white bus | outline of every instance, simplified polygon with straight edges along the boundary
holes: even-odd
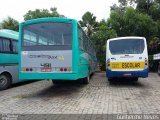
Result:
[[[143,37],[121,37],[117,38],[110,39],[107,41],[106,50],[106,76],[107,76],[109,81],[113,80],[111,79],[113,78],[126,77],[133,78],[133,80],[138,81],[139,76],[140,77],[144,78],[148,77],[148,56],[146,39]]]

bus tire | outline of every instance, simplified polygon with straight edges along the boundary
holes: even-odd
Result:
[[[56,85],[57,84],[59,84],[63,82],[59,80],[52,80],[52,83]]]
[[[0,77],[0,90],[4,90],[10,87],[11,85],[11,77],[9,75],[5,74],[1,74]]]
[[[112,82],[112,78],[107,78],[109,82]]]
[[[158,74],[160,77],[160,67],[158,70]]]
[[[90,79],[90,75],[86,76],[88,77],[83,78],[83,84],[89,84]]]
[[[134,80],[132,81],[137,82],[138,81],[138,77],[132,79]]]
[[[160,75],[160,63],[159,61],[158,70],[158,72],[157,70],[159,77]]]

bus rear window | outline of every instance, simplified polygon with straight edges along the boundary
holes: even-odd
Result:
[[[54,46],[61,45],[71,45],[72,41],[72,27],[71,23],[67,23],[49,22],[45,22],[43,23],[39,23],[27,25],[23,27],[23,43],[22,41],[23,46],[41,46],[56,45]]]
[[[142,39],[122,39],[120,40],[114,40],[109,42],[109,47],[111,54],[115,55],[122,54],[142,54],[144,50],[144,40]]]

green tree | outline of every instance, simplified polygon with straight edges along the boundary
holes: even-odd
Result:
[[[19,29],[19,22],[16,20],[10,17],[8,17],[8,18],[2,21],[1,26],[2,29],[8,29],[16,31],[20,30]]]
[[[64,15],[60,15],[57,11],[57,8],[50,8],[50,10],[46,9],[39,9],[33,10],[35,11],[29,10],[24,16],[24,20],[28,20],[33,19],[47,17],[65,17]]]
[[[111,14],[109,19],[108,20],[108,25],[112,27],[116,32],[118,36],[143,36],[147,38],[147,40],[152,36],[153,36],[158,33],[158,28],[156,22],[154,22],[152,18],[146,14],[140,13],[136,10],[132,8],[127,8],[124,13],[120,15],[118,12],[114,11]]]
[[[151,7],[150,5],[149,11],[149,15],[154,19],[152,20],[158,21],[156,20],[160,20],[160,3],[156,2],[155,1],[152,5]]]
[[[125,6],[126,7],[131,6],[138,2],[140,0],[118,0],[121,6]]]
[[[118,0],[119,4],[120,5],[113,4],[113,6],[111,6],[111,11],[115,11],[120,13],[124,12],[127,7],[131,7],[135,6],[138,0]]]
[[[136,6],[137,10],[139,10],[141,12],[149,14],[149,10],[152,5],[153,5],[154,1],[155,0],[139,0],[137,3],[137,8]]]
[[[122,12],[120,15],[119,12],[116,11],[112,11],[110,15],[110,17],[107,22],[107,25],[111,28],[115,30],[118,36],[124,36],[125,35],[124,30],[123,30],[125,25],[124,22],[122,15],[123,16]]]
[[[157,35],[160,39],[160,19],[158,20],[157,21],[158,33]]]
[[[116,37],[117,35],[115,31],[115,30],[109,28],[107,25],[106,21],[102,20],[98,25],[97,29],[93,34],[91,38],[91,39],[95,45],[96,49],[96,53],[98,61],[99,65],[100,63],[101,69],[101,70],[105,70],[105,64],[106,44],[107,40],[110,38]]]
[[[160,11],[160,0],[139,0],[138,2],[137,0],[137,5],[136,9],[141,12],[144,13],[148,14],[149,15],[155,20],[156,20],[160,19],[160,13],[159,15]]]
[[[158,53],[160,50],[160,38],[158,37],[152,37],[149,42],[149,45],[148,46],[150,50],[150,53],[155,54],[153,53]]]
[[[136,6],[136,11],[137,9],[140,13],[144,13],[149,15],[155,20],[159,19],[160,17],[160,13],[159,15],[160,11],[160,0],[117,0],[119,1],[119,5],[113,4],[115,5],[111,6],[111,10],[122,12],[122,11],[124,12],[126,8]]]
[[[147,40],[149,55],[152,55],[150,56],[149,57],[150,67],[152,70],[153,64],[153,59],[151,56],[156,53],[159,53],[160,51],[160,0],[118,0],[119,2],[119,4],[118,5],[114,4],[111,8],[111,12],[110,17],[107,22],[108,26],[116,31],[117,35],[120,36],[144,36]]]
[[[92,35],[96,28],[98,24],[97,20],[96,22],[96,18],[91,12],[87,12],[82,16],[82,20],[79,21],[79,22],[82,28],[83,26],[85,29],[86,34],[90,37]]]

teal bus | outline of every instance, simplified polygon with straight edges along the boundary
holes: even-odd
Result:
[[[20,52],[19,57],[19,78],[26,80],[52,80],[55,84],[60,82],[64,80],[75,80],[82,79],[83,83],[88,84],[90,79],[90,75],[95,72],[97,61],[96,54],[94,46],[80,26],[77,21],[73,19],[63,18],[40,18],[26,21],[20,24],[19,49]]]
[[[3,90],[9,88],[11,84],[19,82],[18,79],[18,32],[13,31],[11,30],[3,29],[1,30],[0,31],[0,90]]]

